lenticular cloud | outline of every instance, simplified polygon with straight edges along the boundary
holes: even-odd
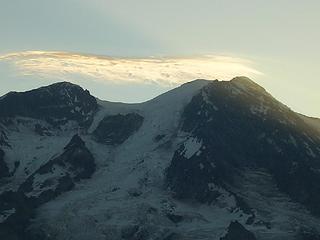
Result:
[[[38,77],[48,78],[69,79],[73,79],[79,75],[86,78],[104,82],[124,83],[157,84],[163,86],[174,86],[196,79],[230,79],[235,76],[242,75],[252,77],[263,74],[252,67],[252,62],[239,58],[220,56],[214,56],[210,55],[206,56],[190,57],[166,57],[158,58],[154,57],[144,58],[118,58],[102,56],[63,52],[41,51],[28,51],[24,52],[11,53],[4,55],[0,55],[0,61],[4,61],[8,62],[16,67],[17,74],[26,75],[34,75]]]

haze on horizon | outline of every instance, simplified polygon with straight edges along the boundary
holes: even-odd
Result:
[[[228,80],[238,75],[246,75],[268,90],[273,95],[295,111],[311,116],[320,117],[320,80],[320,48],[319,44],[320,36],[320,2],[315,0],[299,1],[277,0],[263,1],[250,0],[238,1],[224,0],[156,1],[140,0],[136,1],[94,0],[58,0],[54,1],[32,0],[27,1],[14,0],[0,2],[0,27],[1,31],[0,46],[0,96],[11,90],[23,91],[58,81],[66,80],[79,84],[100,98],[113,101],[138,102],[147,100],[185,82],[199,78]]]

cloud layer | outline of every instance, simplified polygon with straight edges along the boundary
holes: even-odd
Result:
[[[167,87],[174,86],[196,79],[222,79],[227,80],[239,75],[244,75],[249,77],[253,77],[263,74],[251,66],[254,64],[247,60],[239,58],[220,56],[182,57],[168,57],[158,58],[154,57],[146,58],[117,58],[94,55],[89,55],[74,53],[46,51],[28,51],[24,52],[11,53],[4,55],[0,55],[0,60],[15,65],[18,74],[23,75],[33,75],[43,78],[54,78],[64,80],[75,80],[79,76],[103,82],[111,82],[119,84],[127,83],[154,84]]]

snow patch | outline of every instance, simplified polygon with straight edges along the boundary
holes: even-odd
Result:
[[[197,153],[198,156],[198,151],[201,149],[202,145],[202,140],[198,140],[197,138],[189,137],[184,143],[184,147],[183,156],[188,159],[192,157],[193,155]]]
[[[59,178],[66,175],[66,173],[64,169],[58,165],[54,165],[51,172],[50,172],[43,174],[38,174],[34,175],[33,183],[32,187],[33,189],[34,190],[26,194],[29,198],[33,196],[37,197],[43,192],[47,190],[54,189],[55,189],[58,183]],[[46,186],[45,185],[46,181],[50,181],[50,183]]]

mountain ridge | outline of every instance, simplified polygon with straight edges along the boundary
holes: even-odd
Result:
[[[296,113],[275,99],[262,87],[245,77],[237,77],[230,81],[195,80],[145,102],[134,104],[116,103],[98,100],[79,86],[67,83],[60,83],[50,87],[59,100],[56,106],[62,106],[61,110],[49,116],[60,116],[58,122],[42,116],[41,104],[27,112],[18,110],[12,116],[0,109],[1,149],[4,153],[0,160],[5,170],[0,179],[0,199],[17,198],[17,202],[8,203],[7,199],[0,206],[0,236],[6,239],[26,237],[31,240],[42,239],[85,239],[138,240],[227,239],[236,240],[240,237],[260,240],[277,239],[307,240],[320,238],[319,200],[320,192],[317,186],[320,166],[320,136]],[[30,207],[34,212],[26,212],[31,196],[37,205]],[[9,105],[13,108],[12,102],[0,97],[0,106]],[[72,110],[80,106],[84,108],[83,114],[72,114]],[[41,94],[32,92],[31,96],[41,100]],[[14,225],[19,221],[24,222],[19,229]],[[39,92],[47,92],[45,86]]]

